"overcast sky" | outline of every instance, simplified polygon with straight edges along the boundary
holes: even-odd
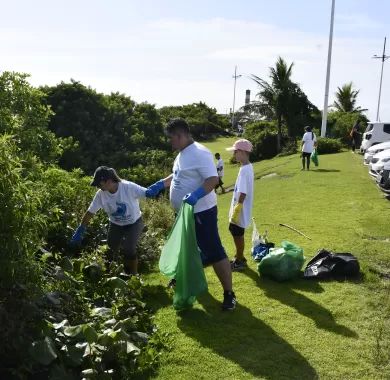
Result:
[[[235,64],[242,76],[237,82],[237,107],[243,104],[246,89],[251,89],[253,98],[257,91],[255,84],[248,77],[251,73],[267,79],[269,70],[279,55],[289,62],[294,62],[293,80],[299,83],[312,102],[322,109],[324,93],[331,0],[253,0],[249,1],[213,0],[143,0],[93,0],[66,1],[26,0],[0,0],[0,71],[9,70],[30,73],[33,85],[55,84],[72,78],[103,92],[124,92],[138,102],[147,101],[158,106],[184,104],[202,101],[224,113],[232,107],[233,95],[233,75]],[[390,38],[390,0],[336,0],[333,50],[329,102],[333,102],[336,88],[351,80],[359,91],[358,104],[369,109],[368,116],[372,120],[376,117],[381,62],[371,58],[375,54],[382,55],[383,40],[386,35]],[[380,118],[390,122],[390,59],[385,65]]]

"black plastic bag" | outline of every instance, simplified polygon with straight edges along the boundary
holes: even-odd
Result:
[[[317,255],[310,260],[305,269],[304,274],[304,278],[311,279],[325,279],[334,278],[339,279],[344,278],[355,278],[359,275],[360,271],[359,263],[356,257],[349,253],[334,253],[323,249],[318,251]]]

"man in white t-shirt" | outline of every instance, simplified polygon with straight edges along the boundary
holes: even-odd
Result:
[[[317,139],[315,134],[310,126],[306,126],[305,128],[305,132],[302,139],[302,155],[301,153],[302,161],[302,170],[305,170],[305,163],[306,161],[307,170],[310,170],[310,160],[311,154],[317,145]]]
[[[253,167],[249,160],[249,155],[252,150],[252,145],[247,139],[240,139],[234,143],[232,147],[226,149],[234,152],[234,157],[241,165],[238,176],[236,181],[229,214],[229,229],[233,237],[236,249],[235,259],[231,261],[232,270],[237,271],[243,270],[247,265],[247,261],[244,255],[245,242],[244,237],[245,229],[249,226],[251,222],[253,202],[253,194],[254,178]]]
[[[154,197],[165,188],[170,188],[170,202],[177,213],[183,201],[188,203],[194,207],[195,226],[197,242],[201,252],[201,258],[204,266],[212,265],[222,285],[224,292],[224,299],[222,305],[222,310],[233,310],[237,302],[232,287],[232,277],[230,264],[220,238],[217,223],[217,198],[214,189],[218,182],[218,176],[211,152],[205,147],[192,139],[189,127],[185,120],[180,118],[174,118],[168,124],[166,130],[171,142],[173,149],[179,151],[173,166],[173,173],[168,177],[157,182],[149,187],[146,192],[146,197]]]
[[[221,193],[225,193],[225,190],[223,186],[223,181],[222,179],[224,175],[224,163],[219,153],[217,153],[216,152],[215,157],[217,161],[216,167],[218,175],[219,181],[219,182],[215,188],[215,190],[216,192],[218,188],[221,187]]]

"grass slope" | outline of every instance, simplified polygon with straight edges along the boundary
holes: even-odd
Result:
[[[381,379],[390,378],[389,282],[371,271],[385,272],[390,270],[390,243],[375,239],[389,237],[390,204],[381,196],[362,165],[360,156],[345,152],[338,154],[321,156],[319,168],[301,173],[298,155],[279,158],[254,164],[256,180],[253,215],[262,232],[267,229],[271,240],[278,244],[285,238],[301,246],[307,259],[311,258],[317,250],[324,247],[340,252],[353,252],[359,259],[365,276],[363,282],[319,282],[300,279],[283,284],[259,277],[255,264],[249,257],[251,228],[246,232],[248,268],[244,273],[233,273],[234,288],[239,302],[237,309],[231,313],[220,312],[221,288],[212,268],[206,269],[210,292],[200,297],[199,303],[191,310],[177,314],[171,306],[171,294],[165,288],[167,280],[157,272],[146,277],[149,301],[156,310],[156,323],[163,332],[169,333],[171,349],[164,354],[158,378],[165,379]],[[220,235],[230,258],[234,255],[234,245],[227,228],[227,216],[232,194],[218,195]],[[223,147],[231,145],[233,139],[221,139],[206,145],[214,152],[219,151],[225,160],[225,184],[233,184],[239,167],[228,164],[228,156]],[[288,229],[279,227],[279,223],[287,223],[302,231],[313,240],[307,239]],[[261,177],[276,172],[277,176]]]

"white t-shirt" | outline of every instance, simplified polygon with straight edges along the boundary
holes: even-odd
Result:
[[[138,199],[145,197],[145,188],[129,181],[122,180],[118,184],[118,189],[114,194],[107,191],[98,190],[95,195],[88,209],[90,213],[95,214],[98,210],[103,209],[109,217],[110,222],[121,226],[135,223],[141,216],[141,213]]]
[[[308,153],[312,153],[314,149],[314,143],[317,141],[316,136],[314,133],[315,132],[305,132],[302,139],[303,144],[302,151],[303,152]]]
[[[218,177],[212,154],[206,147],[196,142],[188,146],[178,154],[174,162],[173,169],[173,176],[170,188],[170,200],[173,207],[176,211],[179,211],[184,196],[196,190],[201,186],[208,177]],[[217,205],[217,198],[214,190],[213,190],[197,202],[194,208],[195,213],[210,209]]]
[[[241,193],[246,194],[243,204],[238,225],[243,228],[247,228],[251,222],[253,202],[253,195],[254,177],[253,168],[252,164],[242,165],[241,167],[236,181],[233,195],[229,215],[229,220],[231,219],[235,205],[237,204]]]
[[[220,158],[217,162],[216,167],[218,175],[218,176],[222,178],[224,175],[224,164],[222,159]]]

